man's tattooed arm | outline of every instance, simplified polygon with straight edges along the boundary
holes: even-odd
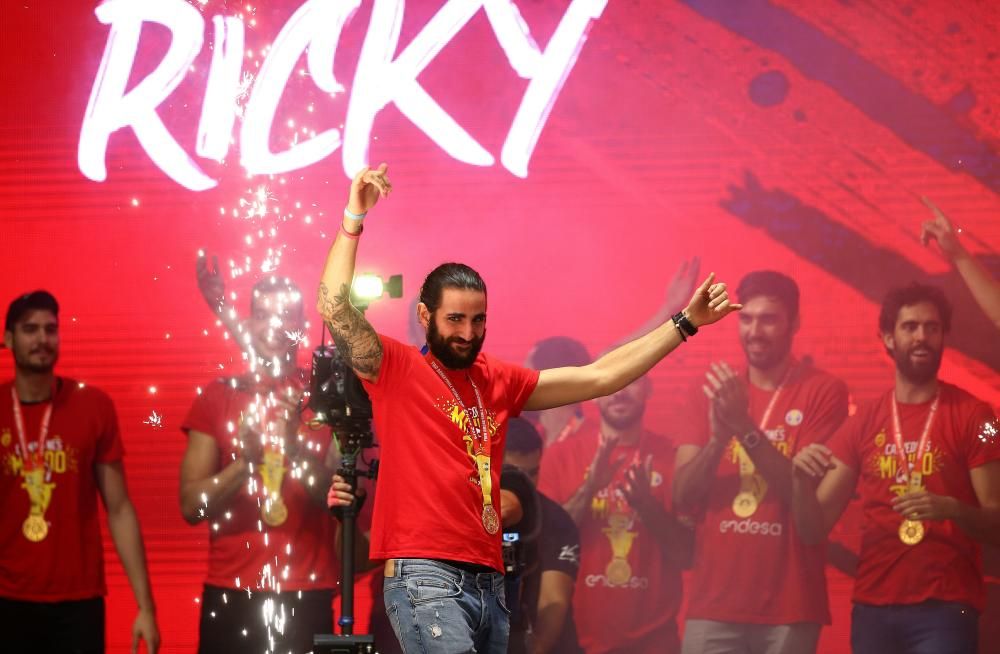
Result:
[[[359,375],[367,379],[377,378],[382,358],[382,344],[376,332],[364,316],[350,301],[350,284],[343,284],[335,297],[325,283],[321,283],[319,289],[319,310],[331,333],[337,350]]]

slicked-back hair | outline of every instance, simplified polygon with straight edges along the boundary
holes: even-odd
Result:
[[[763,296],[775,298],[785,306],[790,320],[798,319],[800,296],[799,289],[795,281],[790,277],[782,273],[771,270],[760,270],[748,273],[739,283],[736,293],[739,303],[745,303],[754,297]]]
[[[509,419],[506,440],[506,451],[521,454],[530,454],[543,449],[543,441],[537,430],[532,423],[525,419],[520,417]]]
[[[440,306],[444,289],[449,288],[479,291],[485,295],[487,291],[485,283],[479,273],[465,264],[450,262],[439,265],[427,275],[420,290],[419,299],[432,314]]]
[[[943,291],[937,287],[917,282],[913,282],[906,286],[894,288],[888,292],[882,303],[879,316],[879,327],[880,333],[887,334],[893,333],[900,312],[903,307],[915,305],[922,302],[932,303],[937,309],[941,318],[942,328],[945,333],[949,332],[951,327],[952,307]]]

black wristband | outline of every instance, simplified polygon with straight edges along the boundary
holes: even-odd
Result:
[[[693,336],[697,334],[698,330],[683,312],[678,312],[671,317],[674,323],[682,333],[688,336]]]

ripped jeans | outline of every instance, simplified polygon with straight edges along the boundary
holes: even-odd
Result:
[[[503,577],[499,572],[471,572],[441,561],[425,559],[395,559],[395,576],[384,579],[384,595],[386,611],[404,654],[463,654],[471,652],[490,654],[506,654],[508,643],[510,613],[505,604]]]

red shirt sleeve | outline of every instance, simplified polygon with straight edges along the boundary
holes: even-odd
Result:
[[[859,473],[861,469],[860,450],[858,443],[860,439],[860,434],[864,432],[869,411],[859,411],[857,415],[847,418],[825,444],[831,449],[834,456],[843,462],[849,467]]]
[[[848,415],[848,391],[845,383],[833,377],[828,377],[819,385],[814,399],[815,407],[808,422],[808,426],[802,430],[803,439],[802,446],[815,442],[822,443],[828,441],[831,437],[845,421]]]
[[[122,460],[124,454],[124,450],[117,413],[113,402],[110,397],[101,392],[97,403],[101,417],[101,433],[95,451],[95,463],[109,463]]]
[[[507,398],[510,418],[519,416],[524,406],[537,386],[540,372],[533,370],[507,363],[500,363],[505,387],[507,391]]]
[[[362,384],[372,398],[385,394],[391,390],[403,379],[408,375],[413,360],[412,353],[413,348],[385,335],[378,334],[382,347],[382,356],[378,376],[375,382],[362,379]]]
[[[197,430],[219,440],[226,435],[220,431],[219,421],[225,414],[224,407],[225,381],[217,380],[206,387],[202,394],[196,398],[182,424],[181,429],[186,433]]]

